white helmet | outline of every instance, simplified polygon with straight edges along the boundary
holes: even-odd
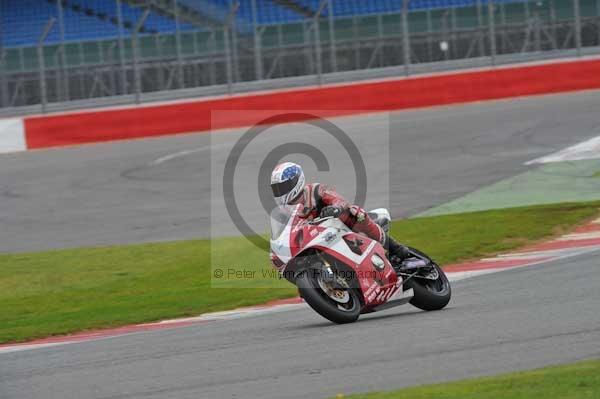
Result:
[[[276,166],[271,175],[271,186],[277,205],[282,206],[291,204],[302,194],[305,184],[305,177],[301,166],[290,162],[285,162]]]

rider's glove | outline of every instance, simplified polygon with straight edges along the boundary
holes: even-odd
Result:
[[[366,213],[363,209],[358,206],[354,205],[351,205],[349,209],[350,214],[353,215],[358,223],[363,223],[366,219]]]
[[[327,217],[332,217],[336,218],[340,216],[341,215],[343,210],[341,207],[333,206],[327,206],[322,209],[320,213],[320,217],[324,218]]]

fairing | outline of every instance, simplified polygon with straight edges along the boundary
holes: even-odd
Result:
[[[290,261],[302,253],[310,249],[316,249],[322,252],[327,258],[332,258],[354,270],[364,301],[364,310],[383,304],[399,291],[402,281],[397,276],[386,256],[384,248],[377,242],[365,236],[352,232],[347,226],[337,219],[327,220],[317,225],[311,224],[305,219],[298,216],[299,207],[281,207],[275,209],[271,217],[271,251],[281,262],[280,273],[284,274],[286,267]],[[384,267],[379,271],[371,260],[375,254],[384,261]]]

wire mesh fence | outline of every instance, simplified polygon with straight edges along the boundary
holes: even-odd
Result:
[[[3,0],[0,4],[0,106],[5,108],[41,104],[44,111],[49,103],[127,95],[139,103],[143,93],[222,85],[234,93],[238,83],[308,75],[316,75],[319,81],[324,74],[399,66],[408,74],[419,64],[485,57],[492,65],[500,55],[540,53],[600,46],[600,0],[295,0]]]

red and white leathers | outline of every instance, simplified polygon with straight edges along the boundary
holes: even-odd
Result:
[[[317,183],[314,183],[306,185],[301,195],[292,204],[302,204],[303,208],[299,213],[300,217],[311,219],[318,217],[321,211],[324,207],[331,206],[340,208],[343,212],[338,218],[355,232],[360,233],[385,245],[386,235],[382,228],[371,219],[365,210],[355,205],[352,205],[331,187]]]

